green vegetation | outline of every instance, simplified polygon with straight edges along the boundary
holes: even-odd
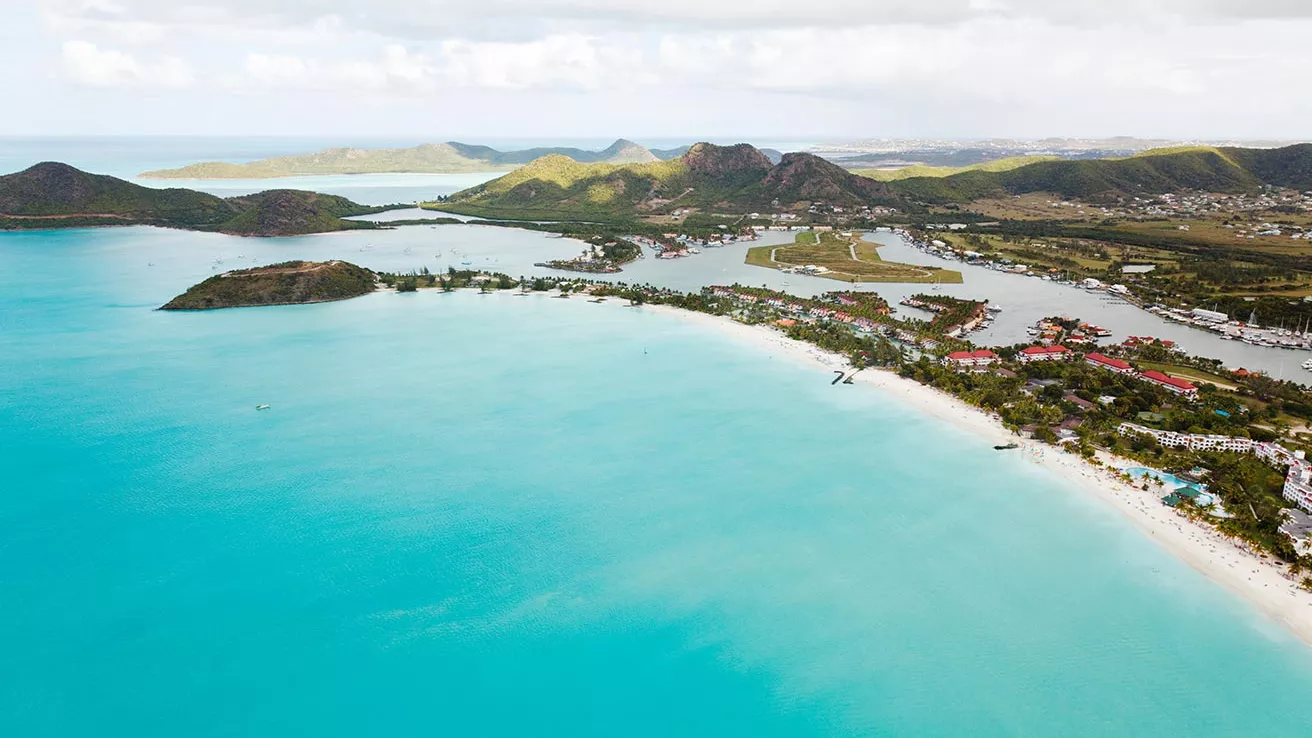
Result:
[[[511,289],[521,284],[521,280],[516,280],[503,273],[468,270],[458,270],[452,267],[446,273],[434,273],[425,267],[420,270],[406,273],[381,273],[377,274],[379,282],[400,292],[415,292],[420,289],[435,288],[448,292],[461,288],[478,287],[485,291]]]
[[[1205,147],[1151,151],[1126,159],[1070,160],[1039,162],[1006,171],[969,171],[945,177],[915,177],[894,182],[895,190],[908,198],[929,203],[964,203],[979,199],[1038,192],[1047,192],[1070,198],[1148,195],[1189,190],[1216,192],[1252,192],[1264,184],[1301,189],[1312,187],[1312,144],[1299,144],[1279,149],[1210,148]]]
[[[1060,161],[1061,157],[1036,155],[1016,156],[959,167],[914,165],[897,169],[870,169],[852,170],[854,174],[885,182],[889,182],[918,177],[945,177],[972,171],[995,172],[1003,172],[1036,163],[1050,161]]]
[[[571,148],[542,148],[519,151],[503,152],[487,147],[451,142],[404,148],[369,149],[347,148],[331,148],[312,153],[269,158],[246,163],[208,162],[189,165],[181,168],[144,172],[142,178],[181,179],[252,179],[307,175],[390,173],[464,173],[498,171],[510,169],[546,155],[559,155],[583,162],[606,162],[617,164],[657,161],[656,155],[635,143],[621,139],[602,151],[588,151]]]
[[[342,197],[295,190],[276,190],[227,199],[187,189],[151,189],[109,176],[90,174],[64,164],[48,162],[0,178],[0,229],[35,229],[119,225],[152,225],[253,236],[281,236],[342,230],[378,228],[373,222],[342,220],[346,217],[379,212],[390,208],[361,206]]]
[[[237,235],[296,235],[352,229],[371,229],[379,226],[369,221],[345,220],[344,217],[360,214],[362,210],[368,210],[343,197],[293,190],[272,190],[245,197],[232,198],[228,201],[239,209],[239,214],[217,228],[222,232]]]
[[[586,248],[581,256],[567,260],[556,260],[538,263],[535,266],[589,273],[613,273],[621,271],[621,266],[635,260],[641,256],[641,246],[625,238],[597,235],[588,239]]]
[[[793,246],[760,246],[749,249],[746,258],[746,264],[779,269],[796,269],[813,266],[827,270],[814,275],[849,282],[924,283],[962,283],[962,276],[960,272],[933,267],[916,266],[884,261],[879,257],[876,244],[861,240],[859,236],[846,236],[834,231],[804,232],[798,234]]]
[[[372,292],[375,287],[375,276],[370,270],[342,261],[318,262],[290,261],[268,266],[234,271],[212,277],[196,285],[163,306],[161,310],[202,310],[237,307],[298,304],[342,300]]]
[[[676,159],[642,164],[583,164],[561,155],[546,156],[502,177],[455,194],[442,203],[431,204],[431,208],[497,218],[613,220],[671,212],[683,208],[707,208],[723,213],[743,213],[751,210],[792,209],[819,201],[832,205],[854,206],[896,201],[886,185],[850,174],[836,165],[809,154],[787,154],[776,166],[757,149],[745,144],[726,147],[698,143]]]

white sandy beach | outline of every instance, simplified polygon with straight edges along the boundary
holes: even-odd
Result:
[[[1045,445],[1043,454],[1026,456],[1123,513],[1140,531],[1175,556],[1247,600],[1305,642],[1312,644],[1312,593],[1300,589],[1280,565],[1263,558],[1206,525],[1188,519],[1160,502],[1163,491],[1155,484],[1147,491],[1123,483],[1112,471],[1089,464],[1076,455]],[[952,396],[887,371],[869,370],[856,374],[855,382],[872,386],[921,411],[950,422],[994,444],[1017,442],[1019,438],[1006,430],[999,419]],[[700,324],[768,352],[833,369],[849,367],[846,358],[791,339],[771,327],[743,325],[732,320],[661,305],[644,305],[640,309],[669,315]],[[1113,468],[1128,468],[1141,464],[1104,454],[1099,460]]]

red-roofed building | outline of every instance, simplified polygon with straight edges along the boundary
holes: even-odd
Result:
[[[1185,380],[1171,377],[1156,370],[1150,370],[1139,375],[1141,379],[1158,385],[1175,394],[1187,397],[1195,397],[1198,392],[1197,387]]]
[[[1064,346],[1059,345],[1051,346],[1031,346],[1021,350],[1017,355],[1017,359],[1022,363],[1028,363],[1036,361],[1044,361],[1065,360],[1071,357],[1072,352]]]
[[[960,351],[949,354],[945,359],[945,364],[963,368],[985,367],[996,362],[1000,358],[993,352],[985,349],[981,349],[972,352]]]
[[[1094,352],[1085,355],[1084,359],[1087,364],[1123,374],[1133,374],[1135,370],[1130,364],[1124,361],[1106,356],[1100,353]]]

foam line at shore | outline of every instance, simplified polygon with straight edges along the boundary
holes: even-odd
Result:
[[[1101,467],[1094,466],[1075,454],[1046,445],[1044,454],[1034,460],[1052,473],[1117,509],[1144,535],[1209,578],[1236,593],[1305,642],[1312,646],[1312,593],[1300,589],[1282,566],[1257,554],[1205,524],[1192,521],[1160,502],[1161,491],[1151,485],[1148,492],[1122,482],[1108,466],[1118,469],[1141,465],[1126,459],[1100,453]],[[896,400],[977,435],[991,444],[1004,444],[1018,440],[999,419],[948,394],[885,370],[866,370],[855,375],[854,383],[872,386]],[[715,330],[761,350],[832,370],[850,366],[846,358],[790,338],[771,327],[746,325],[729,319],[663,305],[644,305],[639,309],[665,314]]]

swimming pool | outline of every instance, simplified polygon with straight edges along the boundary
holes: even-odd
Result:
[[[1144,467],[1133,467],[1122,470],[1134,478],[1150,477],[1159,481],[1173,489],[1183,486],[1191,488],[1201,492],[1206,492],[1207,488],[1205,485],[1184,481],[1173,475],[1153,469]]]

